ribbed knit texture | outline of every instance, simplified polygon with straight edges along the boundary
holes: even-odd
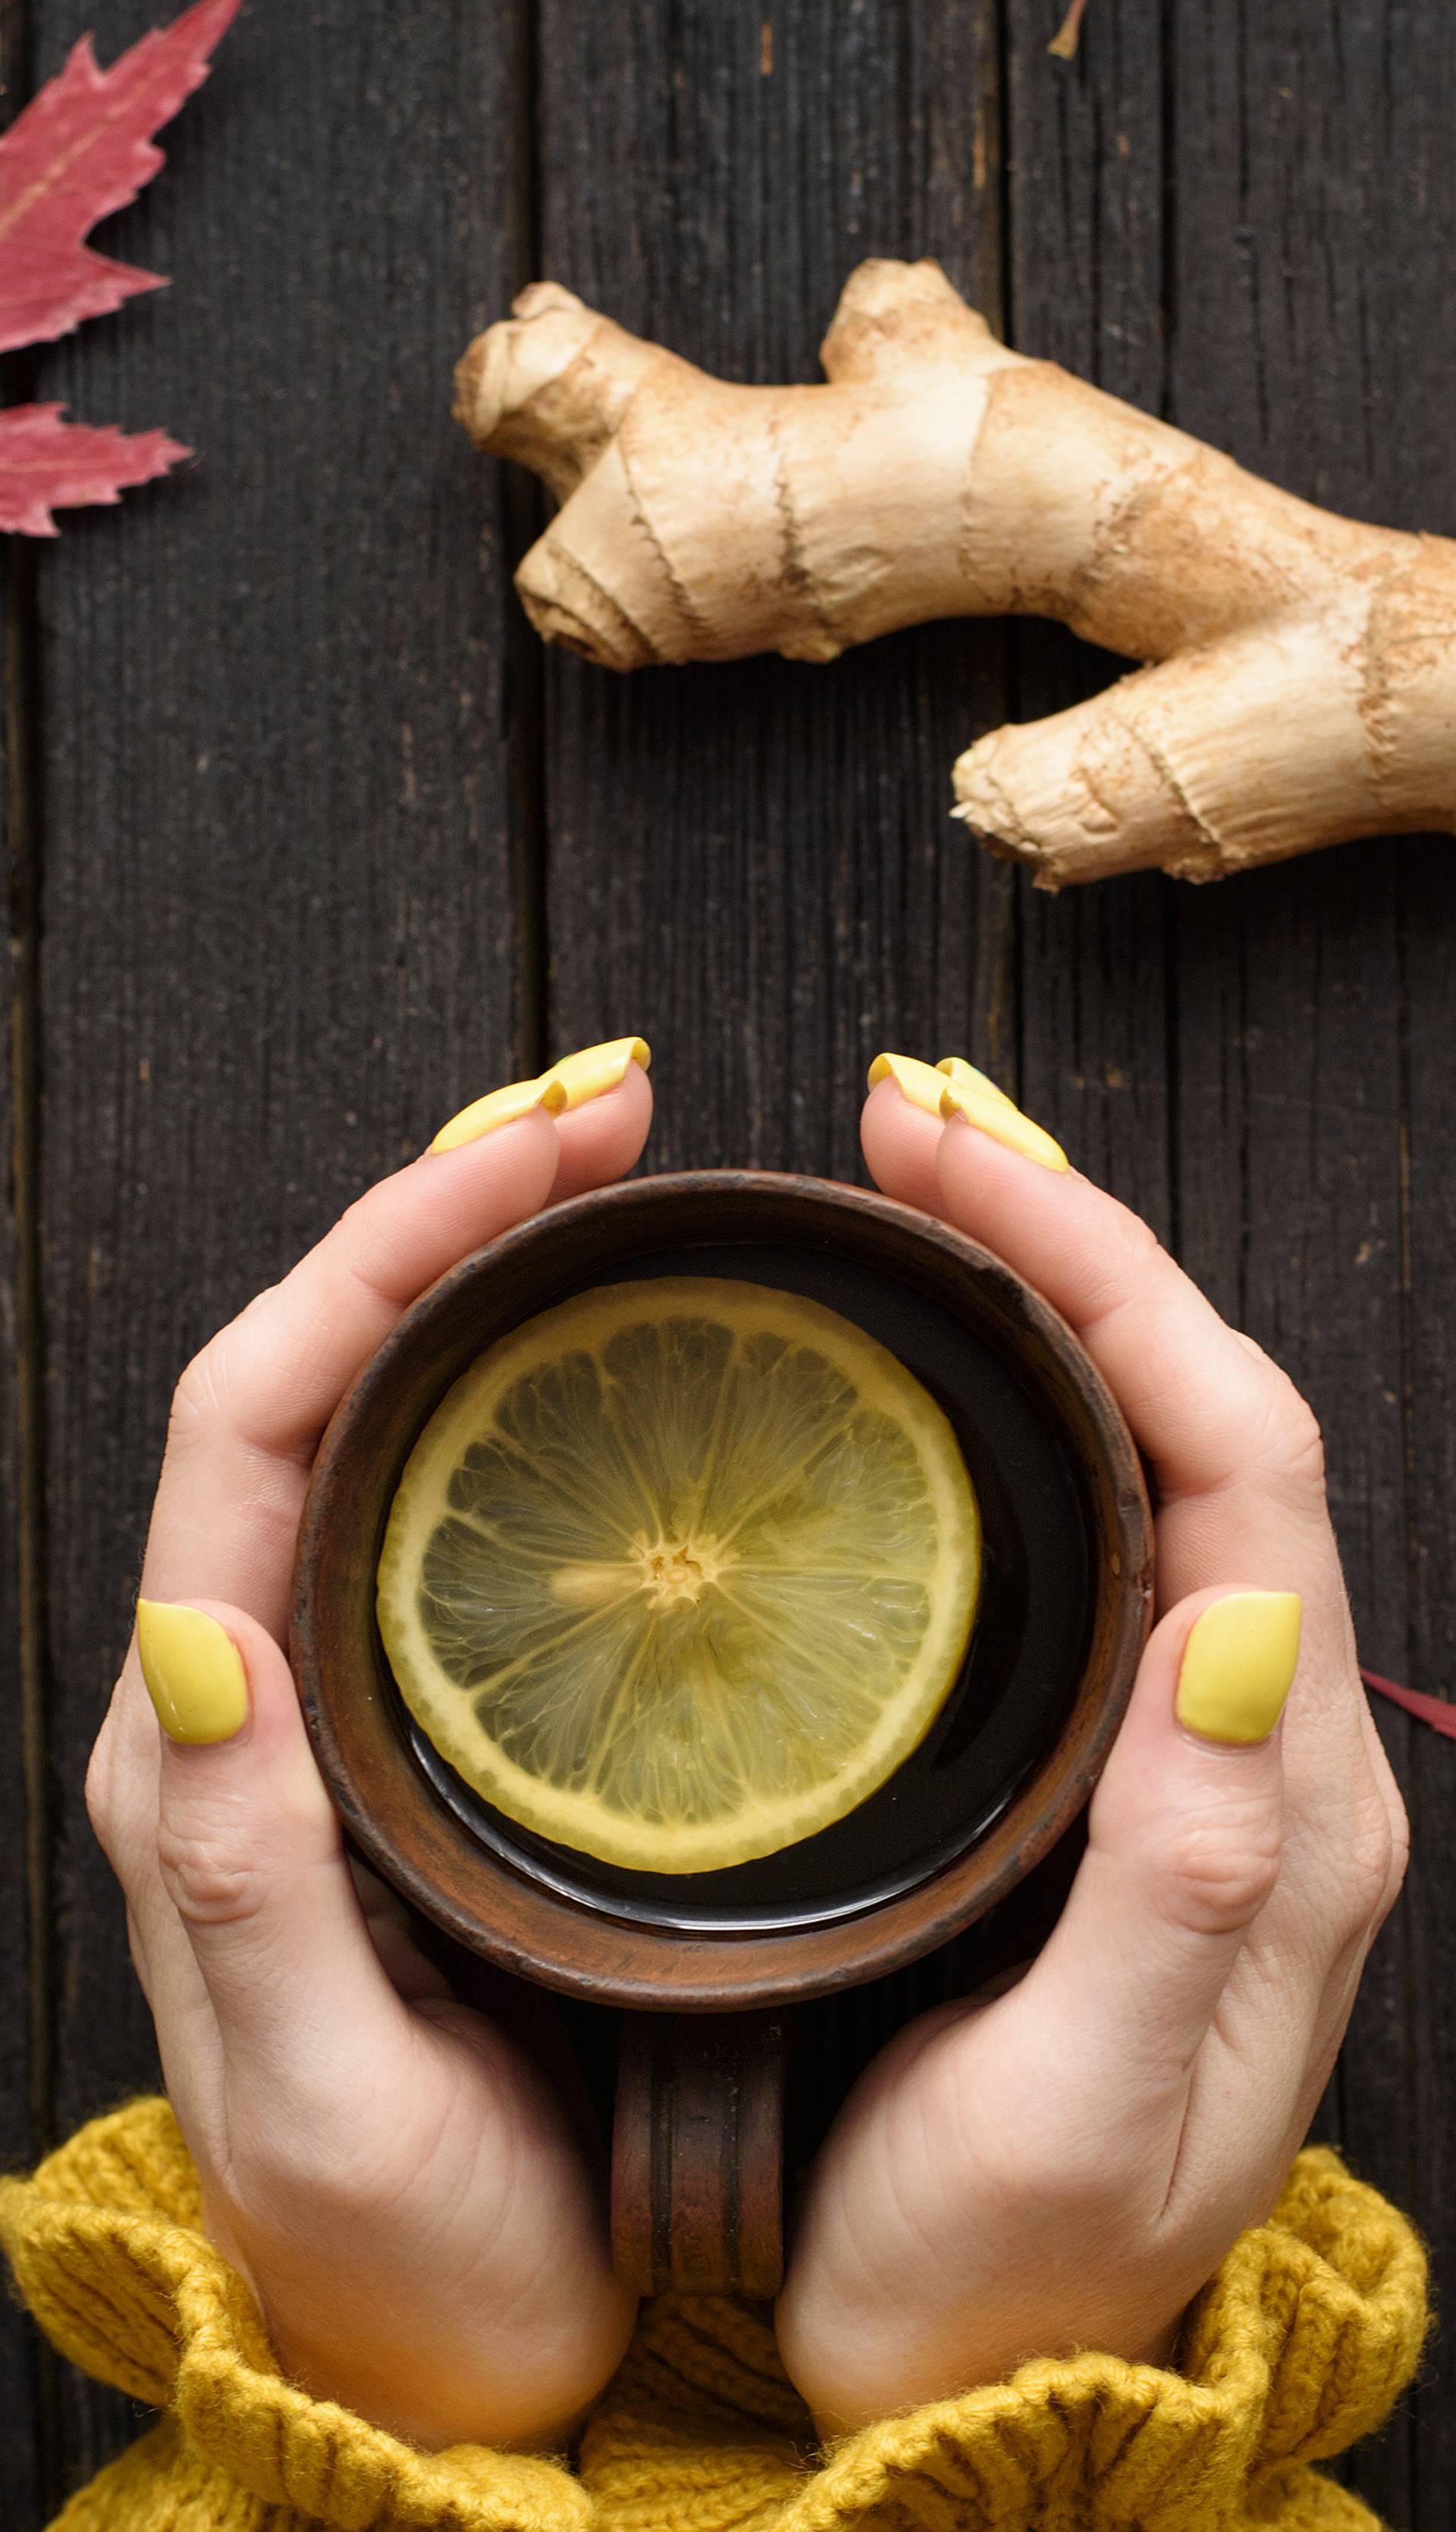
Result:
[[[251,2295],[202,2235],[197,2181],[167,2103],[146,2100],[87,2126],[27,2181],[0,2182],[0,2234],[30,2311],[67,2357],[168,2416],[65,2509],[53,2532],[1371,2532],[1369,2509],[1310,2469],[1376,2426],[1415,2372],[1426,2327],[1426,2260],[1408,2223],[1326,2151],[1304,2153],[1270,2221],[1242,2237],[1190,2316],[1177,2374],[1095,2355],[1025,2365],[1009,2382],[887,2420],[816,2455],[808,2417],[782,2374],[766,2313],[720,2300],[664,2298],[645,2311],[629,2356],[585,2431],[579,2466],[464,2446],[429,2456],[287,2384],[275,2365]]]

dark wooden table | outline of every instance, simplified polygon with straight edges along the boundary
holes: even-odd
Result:
[[[655,1166],[748,1162],[855,1176],[862,1075],[879,1046],[973,1055],[1160,1230],[1224,1309],[1282,1359],[1319,1409],[1365,1658],[1432,1689],[1456,1677],[1456,1375],[1451,970],[1456,880],[1445,840],[1362,844],[1200,893],[1151,878],[1039,899],[946,822],[950,759],[980,729],[1070,701],[1110,666],[1043,627],[927,627],[820,669],[768,662],[616,679],[534,646],[508,588],[536,495],[475,456],[447,417],[453,357],[538,271],[734,378],[808,377],[841,279],[862,255],[933,253],[1009,337],[1191,429],[1301,493],[1393,524],[1456,531],[1451,275],[1456,259],[1456,19],[1444,0],[1092,0],[1076,63],[1047,58],[1061,0],[252,0],[170,139],[167,172],[104,242],[175,282],[15,371],[11,392],[66,396],[86,420],[165,425],[201,453],[196,470],[7,557],[13,1166],[4,1261],[3,1592],[19,1613],[0,1798],[1,2153],[13,2163],[155,2076],[115,1890],[84,1817],[83,1766],[122,1652],[170,1386],[191,1350],[462,1100],[566,1047],[640,1028],[656,1050]],[[1381,1713],[1416,1829],[1410,1889],[1374,1959],[1321,2127],[1422,2221],[1452,2277],[1450,1862],[1456,1749]],[[6,2314],[3,2522],[28,2531],[133,2430],[126,2404],[52,2363]],[[1353,2476],[1393,2525],[1443,2532],[1456,2504],[1456,2402],[1440,2341],[1421,2387]],[[107,59],[165,9],[161,0],[2,0],[7,110],[94,24]]]

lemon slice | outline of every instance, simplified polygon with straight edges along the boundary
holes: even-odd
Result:
[[[810,1299],[746,1283],[685,1277],[603,1287],[547,1311],[494,1345],[449,1392],[413,1450],[392,1507],[377,1579],[379,1634],[405,1700],[437,1751],[489,1802],[525,1828],[621,1867],[659,1873],[702,1872],[772,1853],[843,1816],[881,1784],[920,1743],[958,1675],[974,1619],[981,1559],[977,1502],[950,1423],[920,1383],[865,1331]]]

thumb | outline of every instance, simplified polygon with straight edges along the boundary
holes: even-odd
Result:
[[[161,1880],[195,1954],[230,2063],[279,2085],[306,2059],[315,2077],[355,2062],[383,2018],[405,2015],[374,1952],[345,1856],[340,1824],[314,1762],[286,1658],[262,1627],[240,1610],[220,1603],[140,1601],[136,1640],[142,1676],[162,1729],[156,1842]]]
[[[1017,1995],[1056,2028],[1065,2061],[1092,2086],[1103,2079],[1120,2099],[1153,2111],[1183,2090],[1250,1928],[1273,1891],[1281,1859],[1282,1768],[1277,1725],[1297,1669],[1301,1605],[1297,1593],[1214,1588],[1192,1594],[1164,1616],[1148,1641],[1125,1720],[1091,1808],[1087,1850],[1061,1921]]]

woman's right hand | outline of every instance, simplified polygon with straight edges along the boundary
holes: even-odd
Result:
[[[362,1900],[308,1740],[283,1650],[297,1527],[316,1444],[344,1390],[415,1297],[461,1257],[556,1198],[618,1178],[641,1153],[652,1109],[642,1041],[622,1041],[553,1067],[572,1103],[553,1115],[534,1083],[465,1115],[472,1136],[431,1152],[364,1195],[308,1257],[204,1348],[179,1384],[145,1556],[138,1630],[95,1750],[86,1787],[92,1821],[126,1893],[133,1956],[155,2020],[168,2092],[200,2177],[208,2235],[252,2286],[283,2369],[308,2389],[421,2445],[551,2445],[566,2434],[617,2366],[632,2329],[634,2302],[612,2273],[605,2221],[582,2139],[533,2059],[501,2026],[459,2003],[381,1892]]]

